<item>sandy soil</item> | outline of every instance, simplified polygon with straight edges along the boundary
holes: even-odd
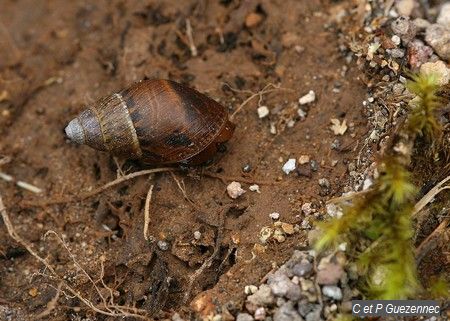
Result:
[[[0,5],[0,91],[8,94],[0,103],[0,153],[13,158],[1,171],[41,188],[43,193],[36,195],[0,180],[0,190],[16,230],[70,284],[96,305],[101,302],[91,282],[82,274],[55,235],[43,236],[49,229],[61,236],[76,260],[97,282],[104,264],[104,281],[113,291],[114,302],[147,310],[160,319],[173,310],[189,312],[189,301],[204,290],[212,292],[216,306],[226,305],[231,312],[242,305],[244,285],[256,283],[276,265],[286,260],[295,248],[305,247],[306,231],[300,230],[281,243],[271,242],[261,251],[259,236],[261,228],[272,224],[269,213],[278,212],[283,222],[301,225],[303,221],[313,219],[301,212],[302,203],[311,202],[316,209],[327,199],[342,192],[348,165],[356,157],[367,128],[362,106],[365,90],[358,71],[339,49],[338,35],[330,18],[328,1],[245,1],[239,6],[236,1],[58,1],[4,0]],[[235,116],[236,130],[226,152],[209,167],[134,179],[83,201],[33,207],[28,202],[52,200],[85,192],[115,179],[118,174],[117,164],[110,155],[69,143],[63,135],[64,125],[88,104],[103,96],[144,78],[168,78],[191,86],[221,102],[233,112],[249,96],[271,83],[291,90],[278,90],[262,96],[260,103],[272,109],[268,118],[258,119],[258,98],[251,101]],[[58,282],[22,247],[8,238],[4,225],[0,223],[0,315],[9,313],[11,320],[26,320],[42,312],[55,295]],[[108,319],[97,314],[77,299],[62,294],[56,309],[52,311],[51,320]],[[318,163],[316,170],[306,163],[300,173],[283,174],[281,167],[288,158],[297,158],[305,154]],[[143,237],[143,208],[148,189],[154,184],[149,232],[157,242],[146,242]],[[304,108],[308,115],[303,120],[297,115],[298,99],[310,90],[316,91],[316,101]],[[214,251],[216,242],[218,250],[210,267],[203,271],[187,296],[189,278]],[[235,201],[226,194],[226,184],[240,179],[247,192]],[[346,122],[350,127],[343,136],[336,136],[330,129],[332,117]],[[186,42],[186,18],[190,21],[198,54],[194,58]],[[122,171],[130,172],[142,169],[139,163],[119,160]],[[245,26],[245,20],[251,12],[262,18],[260,24]],[[249,184],[259,182],[261,193],[248,191]],[[319,178],[327,178],[330,188],[318,186]],[[156,245],[161,239],[169,244],[166,252]],[[184,198],[177,181],[183,186],[191,202]],[[275,135],[270,133],[271,122],[278,129]],[[194,231],[203,233],[199,241],[194,239]],[[246,164],[250,165],[250,173],[242,170]],[[213,178],[216,173],[224,179]]]

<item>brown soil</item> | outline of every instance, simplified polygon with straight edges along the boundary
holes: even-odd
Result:
[[[114,303],[146,309],[160,319],[173,310],[189,313],[189,302],[195,299],[194,309],[201,310],[198,299],[206,289],[217,307],[226,304],[230,313],[242,305],[244,285],[257,284],[274,266],[286,260],[295,249],[305,245],[306,231],[297,232],[281,243],[271,242],[263,252],[255,250],[261,228],[272,225],[269,213],[279,212],[283,222],[299,224],[307,218],[300,211],[302,203],[311,202],[318,209],[328,197],[342,193],[348,163],[356,157],[366,130],[361,104],[366,89],[358,79],[359,72],[350,64],[344,77],[341,70],[346,63],[339,50],[337,31],[332,28],[327,1],[245,1],[239,6],[237,1],[116,1],[2,1],[0,13],[0,95],[4,89],[8,95],[0,104],[0,153],[13,158],[1,171],[44,189],[38,196],[1,180],[1,194],[16,230],[70,285],[95,304],[101,303],[93,286],[76,266],[66,250],[54,235],[43,236],[50,229],[62,237],[76,260],[96,281],[100,279],[101,260],[105,267],[104,282],[114,290]],[[224,83],[234,88],[256,92],[271,82],[293,91],[279,90],[263,96],[261,103],[275,112],[261,121],[256,114],[258,99],[245,106],[235,119],[237,127],[225,153],[210,167],[134,179],[83,201],[37,207],[25,206],[25,202],[54,200],[64,196],[73,196],[116,179],[118,167],[110,155],[68,143],[63,134],[64,125],[90,102],[145,77],[172,79],[196,88],[234,110],[251,94],[231,91]],[[0,223],[0,319],[9,315],[12,320],[26,320],[42,312],[55,294],[58,281],[48,277],[48,271],[8,236],[4,225]],[[92,321],[107,319],[67,294],[61,296],[50,320],[75,320],[90,316]],[[171,249],[163,251],[143,238],[143,206],[150,184],[155,186],[152,199],[150,233],[157,240],[167,240]],[[319,164],[317,172],[304,165],[304,177],[292,172],[288,177],[280,170],[287,158],[308,155]],[[272,182],[260,185],[261,194],[248,191],[249,184],[243,183],[246,193],[235,201],[227,197],[225,183],[240,180]],[[183,302],[189,278],[214,251],[216,241],[220,246],[212,263],[195,282],[187,304]],[[302,122],[297,115],[297,99],[312,89],[318,96]],[[199,55],[194,58],[185,42],[185,21],[189,18]],[[350,128],[343,136],[335,136],[330,129],[330,118],[345,119]],[[244,27],[245,16],[254,11],[263,18],[261,24],[250,28]],[[142,168],[137,163],[119,161],[128,173]],[[332,186],[329,190],[319,187],[318,178],[327,178]],[[184,198],[175,180],[182,184],[192,203]],[[270,122],[277,123],[277,135],[269,133]],[[203,233],[199,242],[193,239],[194,230]],[[245,164],[251,164],[251,173],[241,171]],[[220,180],[206,173],[217,173],[227,178]],[[335,139],[340,140],[340,148],[330,148]],[[285,126],[290,119],[296,121],[293,127]]]

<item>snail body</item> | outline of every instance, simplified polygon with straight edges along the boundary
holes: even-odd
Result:
[[[153,165],[177,163],[200,164],[210,159],[233,134],[234,126],[229,120],[227,110],[217,102],[193,89],[169,80],[145,80],[134,84],[128,88],[100,99],[85,110],[69,123],[65,129],[66,134],[69,139],[79,144],[85,144],[95,149],[108,152],[116,156],[141,160],[145,163]]]

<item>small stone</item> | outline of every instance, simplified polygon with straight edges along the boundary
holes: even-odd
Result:
[[[425,39],[428,44],[432,47],[439,56],[445,60],[450,60],[450,25],[449,27],[438,24],[433,24],[426,29]]]
[[[299,263],[297,264],[292,267],[292,271],[294,274],[295,275],[301,277],[305,277],[309,276],[311,272],[313,267],[311,263],[308,260],[304,259]]]
[[[310,163],[311,170],[315,172],[318,171],[319,167],[319,165],[317,161],[315,160],[311,160]]]
[[[270,218],[274,220],[278,220],[280,216],[280,214],[276,212],[272,212],[274,213],[270,213],[269,216]]]
[[[448,2],[442,5],[440,12],[437,19],[437,23],[450,28],[450,3]]]
[[[306,118],[307,114],[308,113],[303,110],[304,109],[299,108],[297,111],[298,116],[302,119],[302,120]]]
[[[330,189],[331,186],[329,180],[325,178],[322,178],[318,180],[318,184],[323,188]]]
[[[165,251],[167,251],[169,249],[169,245],[168,242],[161,240],[157,242],[157,246],[158,246],[160,250]]]
[[[363,191],[364,191],[368,189],[372,186],[373,182],[371,178],[370,179],[369,177],[365,179],[363,183],[363,189],[362,187]]]
[[[311,167],[305,164],[303,165],[299,165],[297,168],[297,174],[300,176],[302,176],[310,178],[312,176]]]
[[[282,169],[285,174],[288,174],[295,170],[296,166],[296,160],[295,158],[291,158],[283,165]]]
[[[270,238],[274,234],[274,230],[272,228],[268,227],[263,227],[260,232],[260,236],[259,238],[262,244],[265,244]]]
[[[400,37],[396,35],[393,35],[391,38],[392,42],[397,46],[400,45],[401,41]]]
[[[317,273],[316,279],[318,284],[323,285],[335,285],[338,283],[344,272],[343,268],[339,265],[335,263],[329,262],[320,268]]]
[[[280,308],[276,310],[273,316],[273,321],[303,321],[302,317],[299,314],[295,309],[294,306],[294,302],[290,301],[285,302]]]
[[[263,16],[260,14],[253,12],[252,12],[246,16],[245,21],[245,26],[248,28],[253,28],[259,25],[263,20]]]
[[[200,239],[202,235],[200,231],[195,231],[193,234],[195,240],[199,240]]]
[[[322,291],[323,294],[328,297],[338,301],[342,299],[342,291],[339,287],[331,285],[325,285],[327,286],[323,286]]]
[[[407,56],[408,54],[408,62],[413,69],[416,69],[420,67],[420,65],[428,61],[430,57],[433,53],[433,49],[431,47],[427,46],[421,41],[417,39],[416,39],[411,42],[408,45]]]
[[[394,49],[387,49],[388,54],[389,54],[394,58],[403,58],[405,54],[405,53],[403,49],[396,48]]]
[[[418,31],[422,31],[426,30],[427,27],[431,25],[432,24],[428,21],[424,19],[420,18],[417,18],[413,20],[413,22],[416,27]]]
[[[413,10],[416,6],[417,4],[415,0],[400,0],[395,3],[395,6],[399,15],[404,16],[410,16]]]
[[[250,164],[246,164],[242,167],[242,171],[245,173],[247,173],[251,172],[252,168]]]
[[[258,289],[258,287],[254,285],[246,285],[244,288],[244,292],[246,295],[250,295],[256,293]]]
[[[286,238],[283,232],[282,231],[277,229],[277,230],[274,231],[273,238],[279,242],[280,243],[284,242],[286,239]]]
[[[254,319],[257,320],[264,320],[266,316],[266,312],[264,307],[260,307],[258,308],[257,308],[254,314]]]
[[[299,99],[299,104],[301,105],[305,105],[314,102],[316,98],[315,92],[312,90],[310,90],[307,94],[303,96]]]
[[[286,233],[287,235],[291,235],[295,233],[294,227],[293,225],[288,223],[282,222],[281,224],[281,228],[285,234]]]
[[[300,279],[300,282],[302,291],[306,292],[310,292],[315,291],[314,282],[308,279]]]
[[[182,319],[181,316],[177,313],[175,312],[172,316],[172,321],[184,321],[183,317]]]
[[[254,319],[250,314],[246,313],[239,313],[236,318],[236,321],[253,321]]]
[[[398,95],[404,94],[403,93],[405,89],[404,85],[403,85],[400,83],[395,83],[392,88],[392,90],[393,94]]]
[[[306,215],[310,215],[312,212],[312,208],[311,203],[304,203],[302,206],[302,212]]]
[[[266,284],[262,284],[257,291],[253,294],[247,297],[247,301],[255,305],[256,306],[267,306],[273,304],[275,301],[274,295],[273,295],[270,287]]]
[[[439,60],[440,61],[432,62],[428,62],[421,65],[420,69],[420,73],[426,75],[434,75],[436,78],[437,83],[441,86],[443,86],[449,83],[450,77],[450,70],[443,61]]]
[[[288,276],[284,274],[277,270],[273,275],[269,276],[268,282],[267,282],[271,289],[273,294],[278,297],[286,297],[287,299],[295,301],[299,299],[301,294],[299,286],[295,284],[290,280]]]
[[[309,163],[310,159],[309,155],[301,155],[298,160],[299,164],[301,164],[301,165]]]
[[[228,185],[227,188],[227,192],[229,196],[233,199],[235,199],[245,193],[245,192],[244,188],[243,190],[240,183],[234,181]]]
[[[341,208],[340,207],[333,203],[330,203],[326,205],[326,209],[327,213],[330,217],[338,218],[342,217],[343,213]]]
[[[394,34],[398,35],[404,43],[405,44],[409,43],[415,37],[416,33],[416,28],[414,24],[410,21],[409,17],[404,16],[400,16],[395,20],[391,23],[391,28]]]
[[[270,112],[267,106],[261,106],[257,108],[258,117],[261,119],[269,115]]]
[[[261,193],[260,190],[259,186],[260,185],[254,184],[249,186],[249,190],[253,192]]]
[[[321,315],[321,310],[320,305],[313,305],[315,306],[314,310],[307,314],[305,318],[306,321],[320,321],[322,320]]]

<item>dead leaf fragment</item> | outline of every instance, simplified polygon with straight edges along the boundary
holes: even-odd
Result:
[[[347,126],[345,118],[342,122],[342,123],[337,119],[334,118],[330,120],[332,124],[331,127],[331,129],[335,135],[343,135],[346,131],[348,127]]]

